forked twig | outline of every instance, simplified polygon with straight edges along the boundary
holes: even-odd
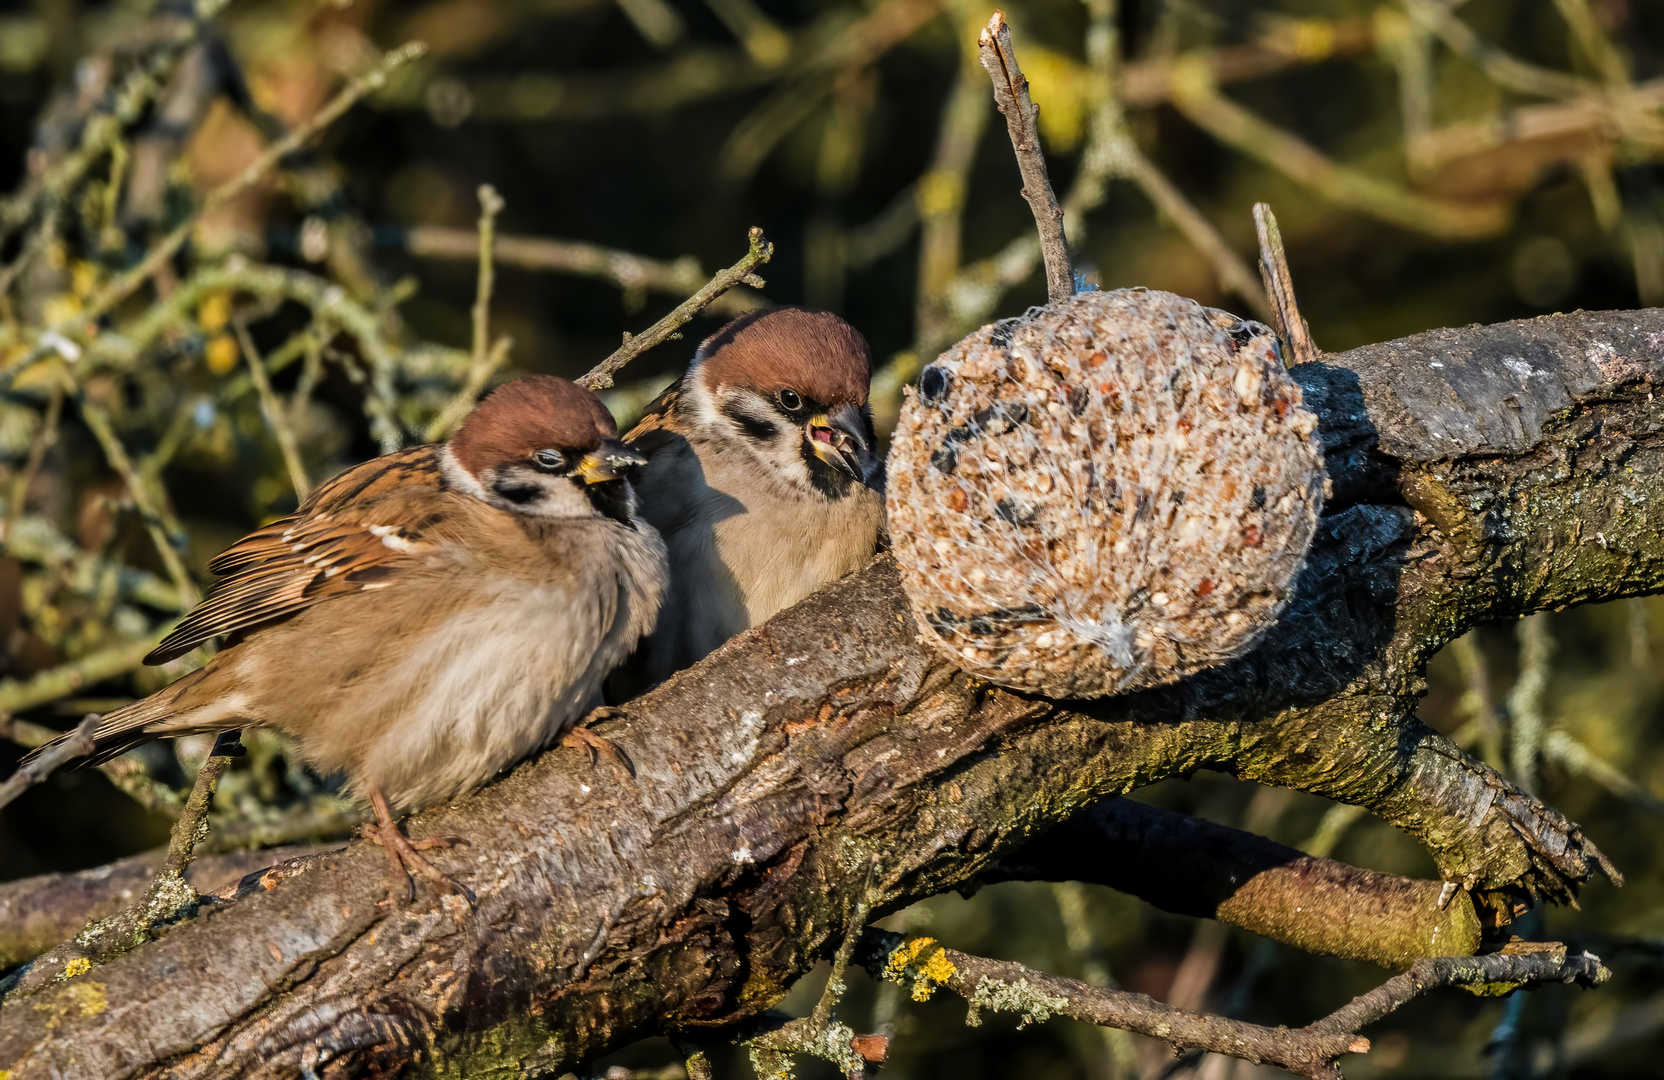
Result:
[[[978,37],[980,59],[992,81],[996,104],[1006,121],[1023,182],[1022,195],[1030,205],[1040,237],[1047,280],[1048,299],[1055,302],[1074,295],[1074,275],[1064,230],[1064,213],[1050,184],[1036,126],[1038,108],[1029,97],[1028,84],[1018,65],[1003,12],[996,11]]]
[[[947,949],[930,937],[908,937],[871,928],[863,936],[857,960],[874,977],[910,986],[915,1000],[924,1001],[940,986],[968,999],[974,1016],[980,1009],[1020,1012],[1028,1023],[1059,1015],[1164,1040],[1177,1050],[1198,1049],[1273,1065],[1311,1080],[1340,1080],[1339,1057],[1368,1051],[1371,1042],[1356,1032],[1431,990],[1454,986],[1506,986],[1511,989],[1549,983],[1597,986],[1611,976],[1598,957],[1588,953],[1569,953],[1564,945],[1538,944],[1525,951],[1486,955],[1426,958],[1322,1019],[1302,1028],[1268,1027],[1217,1015],[1179,1009],[1139,993],[1092,986],[1077,980],[1042,973],[1016,963],[992,960]]]
[[[610,388],[614,383],[613,376],[635,357],[668,339],[682,326],[729,289],[742,283],[761,288],[764,282],[754,274],[755,268],[769,261],[774,249],[759,227],[752,227],[748,232],[749,249],[746,255],[731,267],[719,272],[702,288],[643,333],[627,338],[622,346],[578,380],[578,384],[592,391]]]
[[[1277,330],[1287,344],[1291,354],[1289,366],[1316,360],[1320,354],[1312,340],[1309,329],[1299,310],[1280,232],[1275,217],[1267,203],[1255,203],[1253,212],[1258,240],[1260,271],[1277,323]]]

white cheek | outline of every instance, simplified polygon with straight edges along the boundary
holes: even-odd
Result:
[[[439,452],[439,462],[442,474],[447,484],[462,492],[485,501],[491,501],[488,493],[475,477],[456,460],[451,448],[447,445]]]
[[[730,449],[738,447],[761,467],[762,474],[773,482],[795,490],[811,485],[808,470],[801,456],[802,429],[777,415],[767,417],[779,430],[779,434],[767,444],[759,444],[747,436],[730,417],[722,413],[719,406],[722,399],[745,400],[751,396],[732,391],[720,395],[711,391],[702,380],[694,380],[689,398],[695,424],[704,430],[722,433],[721,443]]]

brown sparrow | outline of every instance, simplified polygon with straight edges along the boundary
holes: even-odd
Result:
[[[867,402],[871,360],[868,345],[859,332],[835,315],[792,308],[777,308],[740,317],[703,342],[687,374],[658,398],[628,437],[650,460],[635,479],[643,517],[663,535],[670,559],[670,586],[656,629],[607,689],[618,701],[696,662],[729,638],[861,566],[875,553],[882,525],[881,465]]]
[[[602,681],[653,625],[666,583],[665,545],[639,515],[628,473],[646,459],[619,439],[614,422],[596,397],[567,380],[537,375],[504,385],[478,405],[447,443],[405,449],[353,467],[317,489],[294,514],[250,534],[209,563],[221,579],[145,660],[161,664],[223,634],[227,642],[206,666],[101,719],[95,759],[104,759],[152,738],[266,725],[293,737],[300,755],[322,773],[344,773],[374,809],[378,826],[366,827],[410,889],[409,870],[449,883],[417,850],[398,828],[393,813],[455,797],[560,737],[598,701]]]

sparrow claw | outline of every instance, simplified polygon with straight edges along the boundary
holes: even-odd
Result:
[[[372,784],[365,787],[377,820],[362,826],[363,837],[382,847],[387,855],[392,873],[390,885],[396,891],[399,880],[404,880],[405,902],[415,900],[416,889],[412,871],[426,878],[442,889],[463,897],[472,911],[476,899],[468,889],[432,865],[420,852],[468,844],[461,837],[443,836],[413,841],[400,828],[379,788]]]
[[[387,854],[394,888],[402,877],[405,885],[405,902],[414,901],[416,894],[415,882],[412,872],[425,878],[440,888],[464,897],[473,906],[474,898],[468,889],[435,867],[420,852],[425,850],[444,849],[459,845],[466,846],[468,842],[458,837],[437,837],[412,840],[395,824],[386,828],[373,824],[365,824],[361,830],[366,839],[381,846]]]
[[[627,754],[615,743],[590,729],[588,725],[625,715],[623,710],[609,706],[603,706],[593,711],[564,733],[559,740],[562,746],[588,748],[592,766],[598,763],[601,754],[605,753],[618,767],[632,778],[636,775],[633,764]]]

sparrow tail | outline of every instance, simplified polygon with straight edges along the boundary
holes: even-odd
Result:
[[[180,699],[209,670],[204,668],[185,676],[151,695],[103,715],[93,732],[95,750],[76,763],[75,767],[94,766],[114,758],[138,745],[159,737],[173,737],[217,731],[243,725],[217,711],[194,707],[180,708]],[[74,737],[74,732],[70,732],[49,741],[26,754],[20,765],[33,761],[52,748]]]

